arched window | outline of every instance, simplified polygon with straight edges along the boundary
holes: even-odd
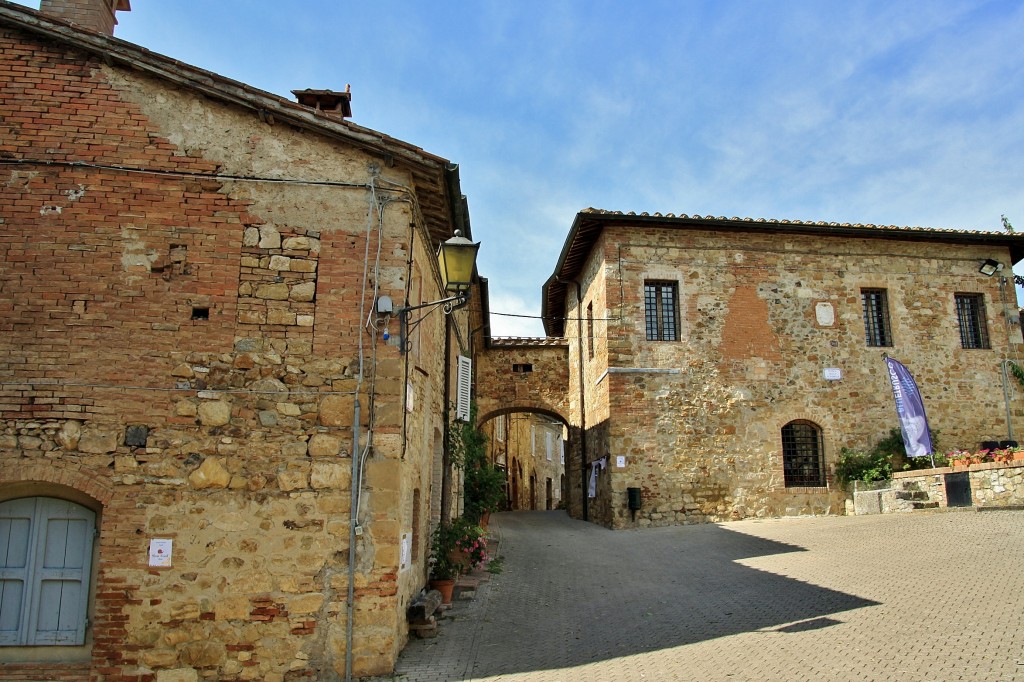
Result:
[[[92,544],[96,527],[94,512],[70,501],[46,497],[12,499],[0,504],[0,646],[79,645],[84,644],[92,562]]]
[[[826,486],[821,429],[813,422],[798,420],[786,424],[782,429],[782,441],[784,480],[786,487],[822,487]]]

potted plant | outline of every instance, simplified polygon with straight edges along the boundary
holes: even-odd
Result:
[[[460,563],[464,571],[472,570],[486,560],[486,551],[487,543],[484,529],[463,517],[453,522],[452,527],[457,535],[455,542],[456,555],[452,558]]]
[[[477,408],[474,402],[470,407],[469,419],[464,422],[454,421],[449,427],[449,436],[451,451],[451,460],[463,470],[464,488],[463,496],[464,506],[463,516],[472,524],[486,524],[490,512],[496,511],[505,499],[505,472],[489,461],[486,447],[487,437],[476,427],[477,415]]]
[[[486,528],[489,515],[492,511],[496,511],[505,499],[505,472],[486,461],[481,461],[472,466],[467,466],[464,475],[464,515],[468,520]]]
[[[996,449],[991,452],[991,457],[994,462],[1005,463],[1009,462],[1013,460],[1013,455],[1012,448],[1006,448],[1002,449]]]
[[[442,593],[442,603],[447,604],[451,603],[455,581],[462,572],[462,566],[458,543],[462,536],[460,529],[454,527],[451,522],[442,522],[432,534],[431,553],[429,561],[430,573],[430,587]]]
[[[948,454],[949,465],[953,467],[960,466],[969,466],[971,462],[971,453],[965,450],[955,450]]]

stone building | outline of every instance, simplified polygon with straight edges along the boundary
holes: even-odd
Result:
[[[539,414],[524,412],[514,412],[493,418],[487,424],[492,461],[506,470],[508,510],[549,510],[559,508],[563,500],[565,449],[564,424]]]
[[[726,520],[755,516],[842,513],[844,496],[835,486],[832,469],[843,447],[869,449],[898,425],[884,355],[903,362],[917,378],[932,429],[938,431],[942,449],[975,448],[983,441],[1007,439],[1012,422],[1021,420],[1020,392],[1003,372],[1009,359],[1020,362],[1021,331],[1010,267],[1024,256],[1024,235],[916,228],[615,213],[589,209],[577,215],[553,274],[542,289],[546,334],[568,340],[569,424],[586,434],[580,446],[569,448],[570,513],[616,528]],[[635,522],[629,508],[629,488],[641,491]],[[571,494],[580,485],[594,486],[590,497]]]
[[[352,123],[349,91],[299,90],[292,102],[112,38],[115,10],[129,9],[127,0],[47,0],[42,7],[75,23],[0,1],[0,441],[0,524],[5,545],[0,604],[0,675],[6,679],[135,680],[331,679],[389,672],[407,636],[404,607],[425,582],[430,520],[441,516],[446,406],[462,397],[453,375],[471,353],[470,314],[479,301],[448,316],[424,307],[411,316],[404,336],[397,309],[445,298],[435,255],[439,243],[470,227],[457,166],[409,144]]]

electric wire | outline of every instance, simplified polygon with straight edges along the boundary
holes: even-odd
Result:
[[[195,387],[160,387],[125,384],[95,383],[80,383],[57,380],[37,380],[27,379],[15,381],[0,381],[0,387],[13,387],[30,385],[36,387],[62,387],[138,391],[171,392],[185,393],[205,391],[226,394],[253,395],[265,395],[283,393],[291,395],[354,395],[358,391],[332,391],[298,390],[286,389],[282,391],[266,390],[220,388],[210,387],[203,388]]]
[[[32,166],[82,168],[144,174],[167,177],[174,177],[194,179],[209,179],[242,182],[254,182],[278,184],[289,184],[359,189],[372,189],[372,183],[358,183],[324,180],[310,180],[264,176],[254,176],[224,173],[214,173],[153,168],[81,161],[59,161],[40,159],[5,159],[0,159],[0,166]]]

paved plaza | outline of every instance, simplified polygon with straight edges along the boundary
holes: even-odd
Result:
[[[774,519],[618,532],[568,518],[563,512],[514,512],[492,516],[492,534],[498,535],[504,570],[479,589],[473,600],[458,600],[434,639],[410,640],[391,679],[407,682],[462,680],[552,681],[685,680],[885,680],[889,681],[1024,680],[1024,511],[965,511],[868,516]]]

